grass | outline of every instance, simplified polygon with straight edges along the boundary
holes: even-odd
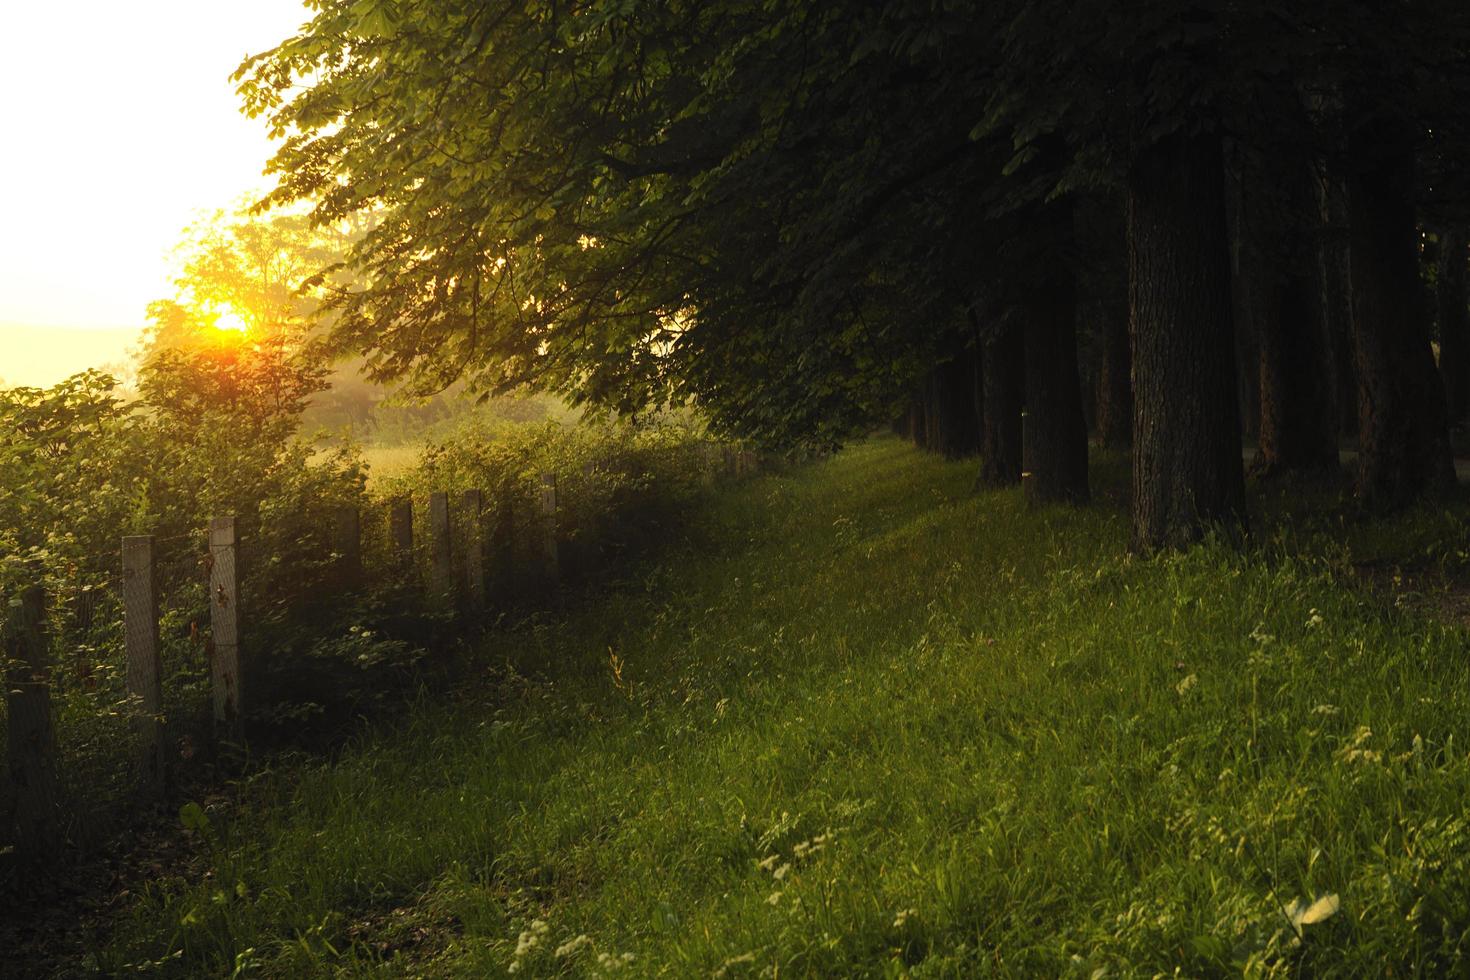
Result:
[[[1111,505],[1029,512],[1016,492],[970,493],[971,472],[882,439],[791,475],[763,477],[715,497],[689,541],[603,595],[495,638],[484,650],[485,676],[452,701],[423,699],[399,728],[369,734],[335,760],[259,777],[232,809],[190,815],[208,846],[208,873],[157,883],[121,918],[95,964],[106,971],[178,976],[770,976],[1441,975],[1470,969],[1470,703],[1464,630],[1391,607],[1339,581],[1350,545],[1325,524],[1304,544],[1273,533],[1247,557],[1213,546],[1150,561],[1125,556],[1126,522]],[[1104,462],[1099,479],[1117,484],[1117,464]],[[1344,531],[1372,543],[1381,530]]]

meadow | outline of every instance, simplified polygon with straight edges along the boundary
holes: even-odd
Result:
[[[484,639],[472,674],[453,692],[424,693],[398,722],[370,729],[330,758],[277,768],[184,815],[199,860],[146,886],[86,962],[102,972],[168,976],[825,976],[1444,975],[1465,972],[1470,941],[1470,835],[1462,805],[1470,786],[1470,702],[1464,629],[1412,593],[1453,577],[1465,559],[1464,507],[1415,512],[1391,522],[1277,520],[1290,493],[1258,501],[1258,538],[1243,551],[1212,545],[1150,559],[1129,557],[1118,458],[1093,459],[1100,499],[1085,508],[1028,509],[1018,490],[972,492],[973,471],[882,438],[813,464],[715,492],[622,577]],[[1372,589],[1358,569],[1388,569]]]

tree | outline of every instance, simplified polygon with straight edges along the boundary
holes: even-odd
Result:
[[[626,413],[673,401],[697,401],[720,429],[775,441],[835,442],[893,414],[927,383],[930,407],[961,404],[932,386],[955,352],[948,342],[958,318],[969,317],[982,341],[985,475],[1000,482],[1017,476],[1018,376],[1025,371],[1034,458],[1027,465],[1062,497],[1085,497],[1085,434],[1079,439],[1073,283],[1084,273],[1069,214],[1080,195],[1124,192],[1129,200],[1136,541],[1143,550],[1195,541],[1213,525],[1244,525],[1222,164],[1225,143],[1252,131],[1254,110],[1329,72],[1334,59],[1391,36],[1355,7],[1197,2],[1124,8],[1103,0],[1007,2],[976,8],[898,2],[590,3],[569,8],[503,2],[416,7],[324,0],[303,33],[240,68],[244,103],[288,137],[271,167],[283,178],[272,202],[311,199],[322,222],[370,212],[381,220],[349,253],[363,283],[333,296],[339,343],[364,350],[373,374],[501,390],[527,383]],[[1414,0],[1422,23],[1452,23],[1440,0]],[[945,443],[933,411],[923,422],[926,443]],[[1300,269],[1274,308],[1302,296]]]

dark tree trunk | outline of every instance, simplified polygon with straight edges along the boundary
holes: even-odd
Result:
[[[1131,358],[1127,309],[1108,307],[1100,323],[1101,358],[1098,383],[1097,430],[1100,444],[1105,449],[1127,451],[1133,444],[1133,396],[1131,376]]]
[[[1230,308],[1230,258],[1225,209],[1222,151],[1217,136],[1173,136],[1138,155],[1129,175],[1130,300],[1135,404],[1133,472],[1133,544],[1143,551],[1183,546],[1199,539],[1213,525],[1235,534],[1245,527],[1244,484]]]
[[[1440,233],[1436,294],[1440,347],[1439,368],[1445,390],[1448,418],[1450,425],[1458,425],[1465,420],[1470,401],[1470,312],[1467,308],[1467,254],[1470,250],[1470,238],[1463,229],[1446,229]]]
[[[1260,373],[1255,369],[1260,357],[1258,330],[1259,310],[1261,300],[1254,251],[1249,247],[1247,230],[1249,223],[1244,210],[1246,193],[1242,175],[1233,167],[1228,169],[1225,178],[1225,193],[1231,279],[1230,301],[1235,354],[1237,398],[1242,436],[1249,440],[1257,439],[1260,416]]]
[[[1050,273],[1029,290],[1024,302],[1024,343],[1026,420],[1023,433],[1023,479],[1028,500],[1034,503],[1058,502],[1081,503],[1089,499],[1086,422],[1083,414],[1076,344],[1077,293],[1074,269],[1066,257],[1056,256],[1047,261]],[[1072,207],[1066,202],[1051,205],[1043,219],[1050,238],[1064,253],[1069,252],[1072,238]]]
[[[1397,122],[1380,120],[1368,123],[1354,133],[1350,157],[1356,169],[1348,179],[1353,322],[1359,380],[1360,442],[1358,498],[1367,509],[1379,512],[1399,507],[1421,496],[1437,494],[1454,484],[1454,472],[1450,453],[1443,387],[1437,377],[1419,290],[1417,229],[1411,195],[1414,175],[1411,132]]]
[[[926,435],[925,448],[932,452],[942,452],[945,436],[943,429],[943,420],[939,411],[938,386],[932,369],[925,376],[922,401],[924,413],[924,426]]]
[[[925,407],[922,391],[916,395],[911,404],[908,414],[908,436],[917,448],[923,449],[927,447],[927,435],[925,425]]]
[[[975,456],[982,451],[982,437],[979,415],[976,411],[974,353],[967,349],[960,349],[952,356],[938,365],[932,375],[935,411],[940,437],[932,448],[950,459],[961,459]]]
[[[1132,444],[1132,417],[1131,358],[1128,335],[1128,304],[1125,207],[1123,194],[1081,197],[1076,206],[1075,229],[1078,242],[1078,300],[1081,320],[1088,328],[1082,336],[1089,339],[1094,359],[1093,408],[1096,434],[1103,449],[1127,450]]]
[[[1322,235],[1308,161],[1277,160],[1269,172],[1258,163],[1246,165],[1241,235],[1249,260],[1242,263],[1260,300],[1255,306],[1259,400],[1258,451],[1252,469],[1257,476],[1268,477],[1289,472],[1334,473],[1338,470],[1336,389],[1333,347],[1319,288],[1317,249]]]
[[[983,394],[984,400],[982,454],[983,459],[978,481],[982,485],[996,487],[1014,485],[1021,480],[1021,414],[1024,403],[1023,375],[1025,370],[1023,337],[1015,324],[1009,323],[1000,327],[990,338],[983,351]]]
[[[1340,175],[1331,172],[1321,163],[1321,178],[1317,185],[1318,203],[1323,229],[1318,256],[1319,291],[1327,329],[1333,343],[1339,435],[1353,437],[1358,434],[1358,385],[1352,325],[1349,224],[1345,185]]]

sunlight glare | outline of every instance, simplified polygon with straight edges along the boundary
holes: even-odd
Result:
[[[249,326],[246,320],[237,312],[229,307],[225,307],[216,316],[214,323],[216,330],[234,332],[242,335],[248,333]]]

